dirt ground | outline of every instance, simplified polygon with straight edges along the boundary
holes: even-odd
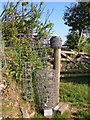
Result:
[[[22,90],[21,86],[20,86],[14,81],[12,81],[9,87],[4,90],[2,94],[2,117],[5,118],[29,118],[33,116],[35,112],[33,102],[31,103],[32,102],[27,102],[22,99]]]

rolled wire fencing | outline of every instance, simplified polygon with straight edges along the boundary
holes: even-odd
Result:
[[[24,71],[23,81],[24,93],[25,94],[24,98],[28,101],[35,101],[36,109],[39,110],[54,108],[57,103],[56,104],[57,100],[57,79],[56,75],[57,76],[55,71],[52,67],[52,70],[49,65],[48,67],[48,61],[50,57],[53,57],[52,49],[50,48],[50,44],[43,44],[36,42],[38,43],[34,42],[32,46],[32,50],[33,50],[36,56],[34,57],[37,57],[36,53],[40,57],[36,59],[39,59],[40,64],[39,66],[36,62],[37,65],[35,66],[29,62],[25,62]],[[35,62],[38,60],[34,61]]]

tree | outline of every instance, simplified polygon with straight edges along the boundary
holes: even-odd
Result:
[[[66,40],[65,45],[69,46],[70,49],[74,49],[74,50],[78,48],[78,42],[79,36],[77,32],[75,31],[71,31],[67,36],[67,42]]]
[[[76,29],[79,33],[80,36],[82,32],[87,29],[90,29],[90,24],[89,19],[90,15],[90,11],[89,6],[90,8],[90,2],[79,2],[70,7],[66,7],[64,14],[64,18],[63,18],[65,22],[65,24],[69,26],[70,28],[71,26],[71,30],[75,30],[76,32]]]
[[[8,4],[4,7],[4,10],[1,15],[2,19],[2,24],[4,25],[3,30],[3,34],[5,39],[7,40],[11,39],[9,38],[17,34],[21,33],[25,34],[28,38],[30,38],[32,30],[34,30],[38,40],[46,38],[52,33],[52,29],[53,23],[52,24],[49,20],[49,16],[51,15],[53,10],[52,9],[51,14],[49,10],[48,9],[46,17],[44,22],[41,21],[42,13],[43,15],[45,7],[43,7],[44,2],[37,3],[39,4],[35,4],[32,2],[17,2],[16,4],[11,2],[10,3],[6,3]],[[6,27],[7,26],[9,27]]]
[[[89,11],[90,2],[80,2],[76,3],[71,6],[66,8],[64,14],[64,18],[63,18],[65,22],[65,24],[69,26],[70,27],[72,27],[68,30],[70,30],[70,32],[67,36],[67,40],[66,43],[71,49],[75,49],[76,50],[81,51],[85,50],[85,46],[87,47],[88,42],[89,44],[89,40],[83,35],[86,34],[87,36],[87,30],[89,33],[90,27],[89,19],[90,9]]]
[[[65,43],[66,46],[69,46],[69,48],[74,50],[81,51],[88,52],[88,43],[90,43],[90,39],[89,38],[85,38],[85,37],[83,34],[80,38],[80,34],[79,36],[78,32],[74,31],[71,31],[67,36],[67,41]]]
[[[44,22],[41,21],[41,17],[44,12],[45,8],[46,7],[43,7],[44,2],[37,3],[39,4],[35,4],[32,2],[19,2],[15,3],[9,2],[11,3],[7,3],[7,4],[4,8],[4,10],[1,15],[2,19],[2,34],[5,44],[5,53],[7,61],[7,69],[9,69],[9,71],[10,75],[20,82],[22,81],[22,72],[17,72],[19,71],[23,71],[23,69],[25,62],[31,62],[29,63],[33,65],[33,68],[31,69],[43,67],[42,59],[39,54],[38,51],[42,48],[39,48],[38,46],[34,46],[38,49],[36,51],[32,49],[34,49],[34,48],[31,43],[33,41],[37,43],[36,40],[39,41],[43,40],[51,35],[53,23],[52,24],[49,20],[49,16],[51,15],[52,11],[50,12],[48,9],[45,20]],[[35,38],[31,38],[31,33],[33,29],[35,32],[36,37]],[[42,49],[42,52],[45,53],[45,50]],[[44,57],[44,54],[43,55]]]

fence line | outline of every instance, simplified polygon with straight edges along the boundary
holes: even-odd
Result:
[[[62,62],[61,67],[61,74],[60,72],[61,75],[59,76],[64,77],[69,77],[74,76],[72,77],[77,76],[90,76],[89,71],[90,73],[90,53],[86,53],[73,51],[61,51],[61,57],[62,55],[61,60],[61,64]],[[74,74],[71,72],[76,72]],[[74,54],[74,58],[73,56]]]

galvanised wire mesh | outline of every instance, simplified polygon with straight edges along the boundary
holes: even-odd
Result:
[[[25,98],[29,101],[33,101],[34,100],[36,104],[36,108],[39,109],[43,109],[47,108],[47,109],[55,107],[57,100],[58,96],[57,98],[57,80],[55,70],[51,69],[50,65],[47,64],[50,62],[48,62],[51,57],[53,57],[52,49],[50,48],[50,44],[45,44],[41,42],[33,42],[31,46],[32,50],[34,51],[35,57],[36,58],[33,65],[31,61],[31,63],[29,62],[25,62],[24,71],[25,69],[24,74],[24,78],[23,83],[24,89],[24,93],[26,93],[26,96],[23,98]],[[40,64],[37,63],[39,58],[39,62]],[[35,67],[34,64],[36,64],[37,64]],[[38,55],[39,57],[36,56]]]
[[[33,101],[34,99],[33,100],[34,96],[33,90],[32,79],[32,71],[31,67],[30,62],[25,62],[25,67],[24,71],[25,69],[23,76],[23,87],[24,99],[28,101]]]
[[[35,101],[36,107],[38,109],[52,108],[56,105],[57,97],[57,80],[55,70],[53,70],[51,63],[52,62],[51,60],[53,57],[52,48],[50,48],[50,41],[48,40],[46,40],[46,42],[43,40],[39,41],[33,40],[29,42],[30,41],[25,41],[22,37],[18,43],[19,44],[14,44],[9,47],[6,46],[5,49],[5,51],[8,51],[4,54],[6,54],[6,58],[10,66],[8,67],[12,68],[11,74],[14,76],[17,81],[21,81],[23,85],[23,98],[28,101]]]
[[[58,99],[57,94],[57,82],[56,82],[57,80],[55,70],[49,69],[51,70],[45,69],[43,70],[39,70],[35,71],[33,84],[34,86],[34,91],[35,95],[34,98],[35,96],[36,107],[40,109],[49,109],[55,107],[55,106],[57,103],[57,97]]]
[[[33,98],[34,92],[33,94],[32,79],[33,79],[32,76],[33,72],[37,69],[42,69],[46,67],[47,67],[46,61],[47,59],[47,55],[46,57],[47,51],[46,53],[47,49],[46,46],[41,43],[43,42],[37,42],[35,41],[34,43],[34,41],[30,43],[30,48],[26,48],[29,49],[31,49],[32,53],[31,52],[28,56],[31,56],[30,59],[27,60],[24,64],[23,71],[24,69],[23,73],[24,72],[23,76],[23,80],[24,94],[24,99],[28,100],[29,101],[33,101],[34,99],[33,100],[34,96]],[[33,54],[33,55],[30,55],[32,54]]]

